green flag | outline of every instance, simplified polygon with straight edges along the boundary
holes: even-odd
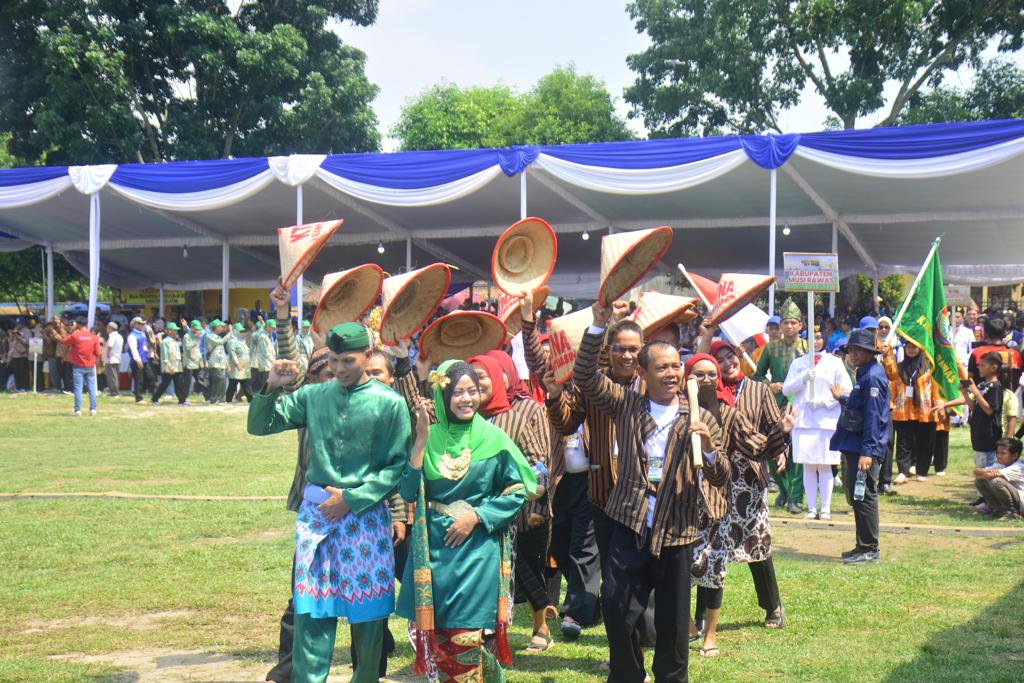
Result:
[[[926,355],[932,367],[932,376],[942,398],[947,401],[960,397],[958,363],[955,354],[949,309],[946,304],[938,247],[939,239],[937,239],[918,277],[917,285],[904,305],[904,311],[898,323],[896,332],[905,339],[921,347]]]

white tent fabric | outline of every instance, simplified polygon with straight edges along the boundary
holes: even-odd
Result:
[[[583,298],[596,292],[601,234],[669,224],[677,233],[664,266],[682,261],[693,271],[716,277],[722,271],[765,272],[782,251],[839,251],[842,270],[875,276],[916,271],[935,236],[943,233],[942,258],[949,283],[1000,284],[1023,280],[1024,199],[1016,186],[1024,173],[1024,121],[1011,120],[776,136],[750,136],[387,154],[297,155],[263,158],[0,170],[0,231],[11,237],[4,244],[43,244],[65,254],[95,281],[136,287],[168,282],[184,288],[243,282],[271,284],[276,274],[276,228],[294,224],[297,216],[312,221],[341,217],[346,223],[311,269],[309,277],[375,260],[391,272],[440,260],[459,266],[466,277],[486,277],[493,240],[524,211],[547,219],[564,243],[552,283],[554,293]],[[774,237],[783,224],[791,227],[790,237]]]

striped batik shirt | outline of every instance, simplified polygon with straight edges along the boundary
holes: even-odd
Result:
[[[531,466],[541,463],[548,468],[551,445],[550,430],[544,407],[532,399],[520,397],[511,400],[512,409],[488,418],[491,423],[506,433],[520,450]],[[527,502],[518,516],[518,529],[525,529],[527,520],[530,514],[539,514],[546,519],[550,519],[550,496],[544,495],[537,499]]]
[[[771,481],[770,466],[766,461],[773,460],[786,452],[790,445],[790,436],[783,433],[779,425],[781,413],[775,398],[767,384],[743,377],[736,390],[734,408],[745,417],[754,432],[764,435],[766,439],[764,446],[750,459],[750,464],[762,486],[767,487]]]
[[[724,490],[731,472],[729,459],[725,455],[725,436],[715,417],[699,407],[701,421],[708,426],[715,455],[712,462],[703,467],[703,481],[694,466],[689,427],[689,407],[685,398],[679,398],[678,413],[667,441],[662,480],[656,487],[648,480],[648,456],[645,443],[656,429],[646,396],[616,383],[598,371],[597,359],[601,349],[602,334],[588,331],[584,336],[577,354],[573,372],[577,388],[596,408],[614,420],[619,454],[617,479],[604,510],[607,515],[640,536],[644,537],[649,496],[655,495],[655,507],[649,539],[650,552],[658,557],[662,548],[689,544],[696,540],[702,509],[712,518],[721,518],[727,510]],[[740,450],[751,448],[747,443],[736,444]]]

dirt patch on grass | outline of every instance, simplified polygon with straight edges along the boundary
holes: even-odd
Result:
[[[106,627],[135,630],[154,630],[162,627],[164,621],[188,617],[195,613],[190,610],[176,610],[172,611],[152,612],[135,615],[113,616],[74,616],[57,619],[39,620],[32,620],[26,623],[23,633],[28,634],[45,632],[69,628],[94,627]]]
[[[123,651],[97,655],[88,655],[73,653],[54,656],[53,659],[80,663],[113,666],[122,672],[103,679],[109,683],[176,683],[202,681],[212,683],[253,683],[262,682],[273,663],[270,659],[262,657],[251,657],[236,653],[220,653],[196,650],[179,650],[156,648]],[[332,673],[328,680],[332,683],[347,681],[351,676],[351,667],[338,661],[332,669]],[[390,677],[380,680],[401,683],[416,680],[409,677]]]
[[[292,539],[294,536],[294,531],[286,528],[270,529],[252,532],[246,534],[230,536],[214,537],[202,539],[201,543],[209,545],[222,545],[236,543],[261,543],[274,542],[286,539]]]

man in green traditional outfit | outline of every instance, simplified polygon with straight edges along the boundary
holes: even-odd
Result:
[[[297,516],[294,593],[295,627],[292,680],[296,683],[327,681],[339,617],[350,622],[358,661],[351,680],[356,683],[377,682],[382,643],[381,621],[392,612],[395,604],[391,517],[385,500],[396,487],[412,447],[410,419],[404,399],[364,372],[371,352],[367,330],[357,323],[344,323],[331,329],[327,337],[328,363],[335,381],[304,386],[282,397],[281,388],[296,381],[298,369],[293,360],[278,360],[273,364],[264,391],[254,397],[248,416],[248,433],[262,436],[305,427],[310,458],[301,507]]]
[[[201,342],[203,334],[203,328],[199,320],[192,320],[182,337],[182,358],[184,381],[186,389],[186,394],[191,393],[193,381],[201,391],[205,388],[199,376],[200,370],[205,366],[201,351]]]
[[[226,325],[220,319],[214,319],[209,326],[209,332],[205,339],[207,355],[207,365],[209,376],[209,403],[224,403],[227,383],[226,372],[228,364],[225,346],[228,338],[224,333]]]
[[[768,342],[764,347],[758,362],[754,380],[767,382],[780,409],[784,409],[788,401],[782,390],[782,386],[791,365],[796,358],[809,352],[807,342],[799,337],[803,319],[801,311],[792,298],[788,297],[782,305],[780,319],[781,338]],[[780,492],[774,504],[778,507],[787,507],[790,514],[800,514],[804,494],[803,479],[803,467],[788,457],[785,472],[772,474]]]
[[[266,382],[268,374],[275,359],[276,355],[273,341],[265,329],[268,324],[261,321],[256,321],[254,330],[249,335],[249,347],[251,351],[252,371],[251,387],[253,392],[259,393]]]
[[[309,320],[302,320],[299,331],[296,337],[296,341],[299,353],[305,357],[307,361],[312,354],[314,346],[314,342],[310,332],[311,324]]]

